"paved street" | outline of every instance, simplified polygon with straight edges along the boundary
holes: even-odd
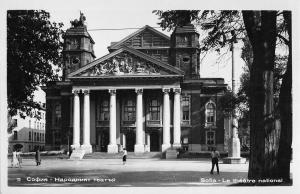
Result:
[[[211,175],[209,171],[211,167],[211,163],[208,159],[194,160],[172,160],[150,159],[131,159],[123,166],[121,160],[117,159],[87,159],[79,161],[73,161],[65,159],[50,159],[42,160],[42,166],[35,166],[34,159],[23,159],[22,168],[8,168],[8,185],[11,186],[89,186],[97,187],[134,186],[138,187],[143,186],[159,187],[162,186],[192,186],[213,185],[217,186],[222,185],[230,185],[234,184],[238,181],[245,180],[247,174],[248,164],[220,164],[220,175],[215,174]]]

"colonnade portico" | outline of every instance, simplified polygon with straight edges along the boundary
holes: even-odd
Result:
[[[90,97],[89,95],[91,90],[100,90],[98,89],[73,89],[74,98],[73,121],[73,142],[72,146],[75,150],[81,148],[87,153],[92,153],[92,147],[90,143]],[[163,98],[163,124],[162,122],[163,130],[163,141],[161,147],[163,152],[172,147],[171,143],[170,134],[171,134],[170,129],[171,114],[170,109],[170,92],[174,91],[174,105],[173,124],[174,134],[173,141],[173,147],[177,148],[181,146],[180,140],[181,134],[181,121],[180,117],[181,111],[180,97],[181,89],[178,87],[168,87],[162,88]],[[150,150],[150,134],[145,134],[145,144],[143,140],[143,115],[143,90],[149,88],[135,88],[136,96],[136,131],[136,141],[134,147],[134,153],[143,153]],[[107,147],[107,153],[118,153],[118,147],[116,139],[117,137],[117,99],[116,95],[118,88],[114,88],[112,89],[108,89],[108,93],[110,94],[110,105],[109,112],[110,110],[109,129],[109,143]],[[81,90],[84,94],[83,113],[83,143],[84,144],[80,145],[80,101],[79,94]],[[125,134],[122,134],[122,139],[125,139]],[[146,141],[148,145],[145,145]],[[123,147],[124,145],[124,140],[123,141]]]
[[[74,117],[73,122],[73,143],[72,147],[73,149],[77,149],[81,148],[85,150],[85,153],[91,153],[92,151],[92,147],[90,143],[90,105],[89,90],[82,90],[84,94],[84,120],[83,139],[83,143],[80,147],[80,100],[79,96],[80,90],[73,90],[72,93],[74,93],[74,103],[73,113]]]

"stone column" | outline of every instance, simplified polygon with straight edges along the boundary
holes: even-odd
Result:
[[[73,143],[71,147],[74,149],[76,149],[80,148],[80,105],[79,90],[74,90],[72,91],[74,94],[74,100],[73,107],[74,105],[73,112]]]
[[[118,153],[118,147],[116,143],[116,90],[114,89],[109,89],[110,97],[110,133],[109,138],[110,136],[109,142],[110,140],[107,151],[109,153]]]
[[[137,96],[136,105],[136,143],[134,147],[134,152],[137,153],[144,153],[145,149],[144,151],[143,136],[143,114],[142,110],[143,102],[142,97],[143,99],[143,89],[136,89]]]
[[[84,151],[85,149],[85,153],[92,153],[92,147],[90,143],[90,101],[89,90],[84,90],[84,118],[83,125],[84,123],[83,138],[83,145],[81,146]]]
[[[167,149],[171,147],[170,142],[170,102],[169,95],[170,89],[168,88],[163,88],[164,97],[163,100],[163,137],[162,152],[166,151]]]
[[[181,128],[180,107],[181,107],[180,102],[180,98],[181,88],[175,88],[173,89],[174,93],[174,116],[173,120],[174,138],[173,147],[177,148],[181,147],[180,139],[181,135]]]

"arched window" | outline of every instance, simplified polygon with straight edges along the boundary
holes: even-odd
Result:
[[[216,107],[214,102],[210,101],[206,104],[205,109],[206,107],[205,112],[205,126],[215,126],[216,124]]]

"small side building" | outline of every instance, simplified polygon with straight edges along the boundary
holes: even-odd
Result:
[[[13,116],[11,122],[11,129],[9,135],[8,133],[9,153],[13,152],[14,147],[18,144],[22,145],[22,152],[33,152],[37,147],[41,150],[45,150],[45,131],[46,125],[45,127],[46,119],[45,110],[46,108],[44,103],[40,110],[37,110],[37,109],[32,112],[32,116],[26,116],[25,118],[21,118],[20,115]],[[35,117],[36,114],[39,118],[39,119]]]

